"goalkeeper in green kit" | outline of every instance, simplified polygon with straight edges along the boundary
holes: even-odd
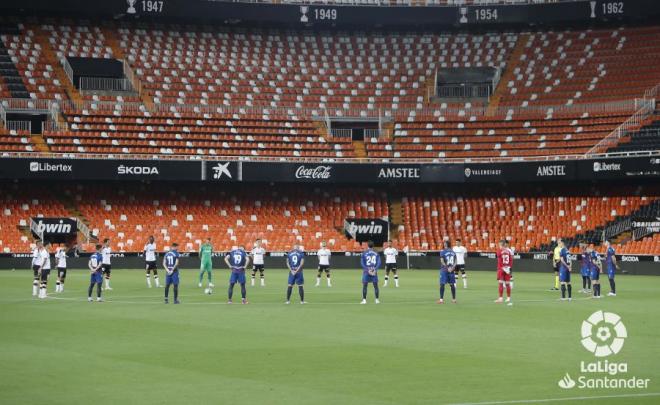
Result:
[[[214,288],[212,277],[212,263],[213,247],[211,243],[211,238],[207,238],[205,242],[201,246],[199,251],[200,263],[201,261],[200,267],[199,280],[198,287],[202,287],[203,278],[206,272],[208,279],[208,288]]]

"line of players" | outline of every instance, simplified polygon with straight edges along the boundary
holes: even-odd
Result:
[[[225,263],[231,270],[230,283],[228,291],[228,302],[231,303],[235,284],[240,284],[242,303],[247,303],[245,284],[245,271],[252,259],[253,265],[251,284],[255,285],[256,272],[260,272],[260,284],[265,287],[264,258],[266,252],[258,238],[249,256],[243,247],[235,247],[225,258]],[[96,287],[96,301],[102,301],[102,285],[105,278],[105,289],[110,291],[111,265],[111,256],[110,239],[105,239],[102,244],[96,245],[96,251],[90,257],[88,264],[91,275],[88,290],[88,301],[93,301],[92,295]],[[449,250],[452,256],[448,256],[444,250],[441,256],[442,267],[441,274],[441,298],[438,302],[443,303],[444,285],[450,281],[455,303],[455,272],[462,272],[463,286],[467,289],[467,277],[465,271],[466,248],[457,239],[457,244]],[[47,287],[50,265],[49,242],[45,245],[38,240],[33,255],[32,265],[34,273],[33,288],[33,295],[45,298],[47,294]],[[366,304],[368,284],[373,284],[375,295],[375,302],[379,304],[379,291],[377,271],[381,264],[380,256],[374,249],[371,241],[368,248],[361,256],[363,292],[362,304]],[[301,301],[304,305],[304,279],[302,271],[304,263],[304,254],[297,244],[288,254],[286,262],[290,273],[288,283],[286,304],[289,304],[294,284],[298,286]],[[166,272],[165,303],[169,303],[169,288],[173,287],[174,303],[178,305],[179,261],[178,245],[174,242],[163,258],[162,265]],[[154,237],[150,236],[143,250],[145,261],[147,287],[151,288],[151,272],[156,288],[160,287],[157,267],[157,249]],[[213,250],[210,237],[200,246],[200,269],[198,286],[201,287],[205,274],[208,280],[209,289],[214,287],[212,280],[212,262]],[[388,286],[390,274],[394,276],[395,287],[399,287],[397,264],[398,251],[392,245],[392,241],[388,241],[383,252],[385,259],[385,274],[384,286]],[[330,260],[331,252],[327,247],[325,242],[321,242],[317,255],[319,263],[316,286],[320,285],[322,274],[326,273],[327,285],[331,288]],[[66,275],[66,251],[59,247],[56,254],[58,273],[56,292],[63,292]],[[447,241],[446,247],[451,247]]]
[[[256,273],[260,272],[260,284],[265,287],[264,262],[265,251],[261,240],[257,239],[249,256],[243,247],[235,247],[225,257],[225,264],[231,269],[230,284],[228,291],[228,302],[232,303],[234,284],[240,284],[242,303],[247,303],[245,284],[245,269],[253,262],[251,285],[255,285]],[[453,247],[449,241],[444,242],[444,248],[440,253],[441,268],[440,273],[440,295],[439,304],[443,304],[446,284],[450,285],[452,302],[456,303],[456,274],[461,272],[464,288],[468,288],[465,270],[465,258],[467,250],[458,239]],[[97,293],[97,301],[102,301],[101,295],[103,279],[105,279],[105,289],[110,291],[111,257],[110,239],[106,239],[96,247],[96,252],[90,256],[88,266],[91,272],[88,300],[92,302],[92,293],[95,286]],[[497,275],[499,298],[494,302],[511,304],[511,291],[513,287],[512,267],[514,254],[507,240],[501,240],[496,254],[497,262]],[[585,243],[580,243],[581,252],[581,272],[583,283],[582,292],[589,292],[593,282],[593,298],[600,298],[600,274],[604,271],[598,253]],[[33,297],[46,298],[48,278],[50,271],[50,244],[37,241],[32,260],[33,274]],[[572,300],[571,269],[571,257],[561,238],[554,253],[553,260],[561,290],[561,300]],[[363,295],[362,304],[366,304],[367,284],[373,284],[376,304],[380,302],[377,271],[381,264],[380,255],[373,250],[372,242],[360,258],[363,270]],[[301,301],[304,305],[304,279],[302,271],[304,263],[304,253],[296,244],[287,255],[286,262],[290,273],[288,283],[286,304],[290,303],[293,286],[298,286]],[[173,243],[170,249],[164,256],[162,265],[166,272],[165,303],[169,302],[169,288],[173,286],[174,302],[178,304],[178,271],[179,259],[178,246]],[[202,286],[204,275],[208,278],[208,291],[214,286],[212,282],[212,264],[213,248],[209,237],[200,247],[200,270],[198,287]],[[150,236],[144,250],[147,286],[151,288],[150,272],[154,274],[155,287],[160,287],[156,264],[157,252],[154,236]],[[396,263],[398,252],[388,240],[383,253],[385,257],[386,271],[384,286],[388,285],[390,273],[394,275],[395,287],[400,286]],[[319,263],[316,286],[320,285],[322,274],[326,274],[328,287],[331,287],[330,262],[331,252],[323,241],[317,253]],[[606,262],[611,291],[608,295],[616,297],[615,271],[618,267],[613,246],[606,240]],[[58,248],[55,255],[58,275],[55,292],[63,292],[66,275],[66,253],[63,248]],[[503,302],[503,293],[506,289],[507,297]]]
[[[240,284],[242,304],[248,304],[245,272],[252,259],[253,267],[250,285],[255,286],[256,273],[260,272],[260,284],[265,287],[264,264],[264,257],[266,253],[261,240],[257,239],[249,255],[242,246],[235,246],[224,258],[225,263],[231,270],[228,292],[228,303],[233,303],[233,292],[236,284]],[[438,302],[443,304],[444,285],[449,282],[452,289],[453,301],[455,302],[455,272],[461,272],[464,288],[467,288],[467,277],[465,271],[466,249],[458,239],[456,246],[441,254],[441,298]],[[298,287],[301,304],[305,304],[303,267],[304,263],[304,254],[299,245],[294,245],[292,250],[286,254],[286,262],[289,273],[286,297],[286,304],[290,304],[294,285]],[[361,254],[363,294],[362,304],[366,304],[368,284],[374,285],[375,303],[379,304],[378,270],[381,264],[380,255],[373,250],[373,242],[368,242],[368,249]],[[102,301],[101,286],[105,267],[110,268],[109,260],[105,263],[105,254],[109,254],[107,239],[103,245],[96,245],[96,253],[91,255],[88,266],[92,274],[88,291],[88,300],[92,302],[92,293],[96,285],[97,301]],[[165,303],[169,303],[169,288],[173,287],[174,303],[178,305],[179,261],[178,245],[174,242],[164,257],[162,265],[166,272]],[[213,287],[212,264],[213,248],[209,237],[199,248],[200,268],[198,287],[202,287],[205,275],[208,281],[207,293]],[[151,289],[151,273],[153,273],[156,287],[159,287],[156,259],[157,253],[154,237],[150,236],[144,250],[147,285]],[[394,276],[395,287],[399,287],[397,264],[398,251],[392,246],[392,241],[388,241],[383,252],[385,256],[386,272],[384,286],[388,285],[390,273]],[[317,255],[319,263],[316,286],[320,285],[322,274],[326,273],[327,285],[331,288],[330,261],[331,252],[327,247],[325,242],[321,242]],[[451,247],[447,241],[446,248]]]
[[[580,251],[580,271],[582,279],[582,288],[579,292],[588,293],[593,293],[592,298],[601,298],[601,291],[600,276],[606,269],[610,288],[609,296],[616,296],[616,290],[615,275],[619,267],[615,254],[617,254],[609,241],[604,242],[606,250],[605,255],[605,269],[603,266],[600,256],[591,245],[583,241],[579,243]],[[561,300],[572,300],[572,287],[571,280],[572,266],[570,253],[563,240],[559,239],[553,253],[553,268],[555,272],[555,286],[553,290],[561,289]]]

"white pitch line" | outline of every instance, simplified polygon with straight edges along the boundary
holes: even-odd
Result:
[[[611,395],[589,396],[570,397],[560,398],[534,399],[500,401],[475,402],[463,403],[453,403],[448,405],[504,405],[509,404],[532,403],[545,403],[554,402],[577,401],[600,399],[628,398],[645,397],[653,397],[660,396],[660,393],[640,393],[636,394],[627,394]]]

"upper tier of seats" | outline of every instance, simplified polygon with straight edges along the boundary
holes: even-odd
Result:
[[[367,157],[449,158],[547,155],[586,152],[634,112],[634,99],[660,80],[660,27],[471,34],[323,32],[268,30],[214,30],[198,27],[104,24],[102,28],[84,21],[52,20],[18,25],[19,33],[0,36],[33,99],[65,100],[70,92],[61,81],[59,60],[68,56],[127,59],[141,95],[83,95],[88,104],[62,104],[62,119],[69,125],[45,133],[46,144],[52,152],[211,155],[341,158],[356,156],[351,140],[330,137],[325,126],[326,117],[389,117],[379,138],[367,139]],[[501,80],[488,108],[479,103],[442,101],[432,98],[437,69],[486,66],[501,69]],[[35,150],[30,140],[28,144],[0,143],[1,150]]]
[[[492,66],[503,68],[517,36],[508,34],[461,35],[370,34],[259,32],[190,32],[120,28],[121,45],[142,81],[147,92],[154,97],[154,102],[188,104],[217,104],[231,106],[293,107],[322,110],[326,108],[350,111],[407,108],[422,108],[427,96],[426,82],[432,79],[436,69],[448,66]]]

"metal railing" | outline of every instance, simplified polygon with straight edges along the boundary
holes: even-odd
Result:
[[[642,227],[638,228],[634,228],[632,232],[632,236],[633,240],[638,240],[650,235],[657,233],[657,231],[653,229],[651,229],[647,227]]]
[[[61,130],[69,130],[68,125],[66,121],[60,120],[60,105],[57,103],[50,103],[49,109],[50,119],[45,122],[42,128],[44,130],[54,131]]]
[[[31,133],[31,121],[25,120],[10,120],[6,122],[6,128],[9,130],[21,131],[25,131],[29,133]]]
[[[65,131],[69,130],[65,123],[59,123],[50,119],[48,119],[42,123],[42,127],[43,133]]]
[[[493,78],[491,82],[492,88],[491,95],[495,90],[501,78],[501,76],[502,68],[498,67],[495,70],[495,72]]]
[[[53,104],[57,104],[57,102],[50,100],[34,99],[14,98],[9,99],[2,99],[0,103],[5,111],[12,112],[37,111],[41,111],[45,112],[49,110]]]
[[[85,243],[89,242],[91,233],[90,232],[89,228],[80,218],[76,217],[77,231],[82,233],[85,238]]]
[[[111,78],[89,77],[83,76],[78,78],[78,88],[82,91],[101,91],[124,92],[134,91],[130,81],[124,78]]]
[[[630,216],[610,224],[603,230],[603,239],[609,239],[622,233],[626,232],[630,230],[632,225],[632,220]]]
[[[332,128],[331,131],[332,136],[338,138],[352,138],[353,133],[353,129],[336,128]]]
[[[72,84],[74,84],[74,79],[73,70],[67,58],[65,57],[63,58],[62,58],[60,62],[67,76]]]
[[[644,92],[644,98],[647,99],[653,99],[657,98],[658,92],[660,92],[660,84],[658,84],[648,89]]]
[[[356,237],[356,232],[353,227],[352,228],[350,221],[349,223],[347,219],[345,219],[343,225],[344,225],[344,229],[345,235],[349,235],[352,239],[355,239]]]
[[[584,156],[590,156],[596,153],[605,151],[611,147],[616,146],[619,140],[620,139],[628,134],[630,130],[638,129],[642,121],[654,112],[655,108],[655,99],[642,99],[640,100],[636,100],[636,105],[639,101],[639,108],[635,113],[589,150]]]
[[[331,134],[331,120],[327,110],[324,110],[324,117],[326,128],[329,134]]]
[[[43,241],[43,230],[39,227],[38,223],[33,219],[35,218],[31,218],[30,221],[30,229],[32,233],[38,237],[38,239]]]
[[[1,102],[0,104],[0,120],[2,125],[5,126],[6,124],[6,111],[4,106]]]
[[[364,129],[364,137],[366,141],[366,139],[375,138],[379,138],[380,136],[380,130],[378,129]]]
[[[465,83],[463,84],[440,84],[436,90],[436,96],[440,98],[489,98],[492,92],[492,83]]]
[[[152,116],[158,113],[170,115],[175,114],[194,116],[208,114],[212,116],[216,114],[245,116],[249,115],[262,116],[267,114],[326,121],[326,126],[332,118],[353,118],[360,119],[369,118],[375,121],[381,118],[405,121],[411,116],[479,117],[486,116],[488,106],[455,107],[441,108],[436,107],[418,108],[378,109],[368,110],[356,109],[310,108],[280,107],[276,108],[262,107],[240,107],[219,105],[170,104],[158,103],[148,108]],[[501,106],[492,111],[494,119],[505,116],[518,117],[546,116],[550,113],[554,116],[592,114],[625,114],[634,113],[639,108],[639,99],[603,103],[517,107]],[[112,112],[118,108],[124,113],[137,113],[142,114],[148,109],[143,103],[135,102],[91,101],[87,100],[78,102],[69,100],[63,101],[20,99],[2,99],[3,104],[7,110],[32,110],[36,109],[49,110],[51,103],[57,103],[62,111],[68,114],[91,114],[95,111],[105,111]],[[643,105],[650,105],[647,100]]]
[[[123,72],[124,76],[130,83],[133,89],[140,95],[142,95],[142,88],[141,81],[138,79],[130,65],[126,59],[122,59]]]
[[[651,157],[660,159],[660,149],[651,151],[641,151],[606,153],[595,154],[589,157],[581,154],[550,155],[522,157],[493,157],[471,158],[353,158],[337,157],[333,158],[311,157],[294,158],[296,162],[303,163],[373,163],[396,164],[467,163],[496,163],[519,162],[555,162],[571,160],[640,157]],[[126,159],[147,160],[188,160],[258,162],[291,162],[292,158],[288,157],[248,156],[238,155],[210,156],[166,154],[110,153],[57,153],[0,151],[0,158],[38,158],[67,159],[117,159],[122,160]]]

